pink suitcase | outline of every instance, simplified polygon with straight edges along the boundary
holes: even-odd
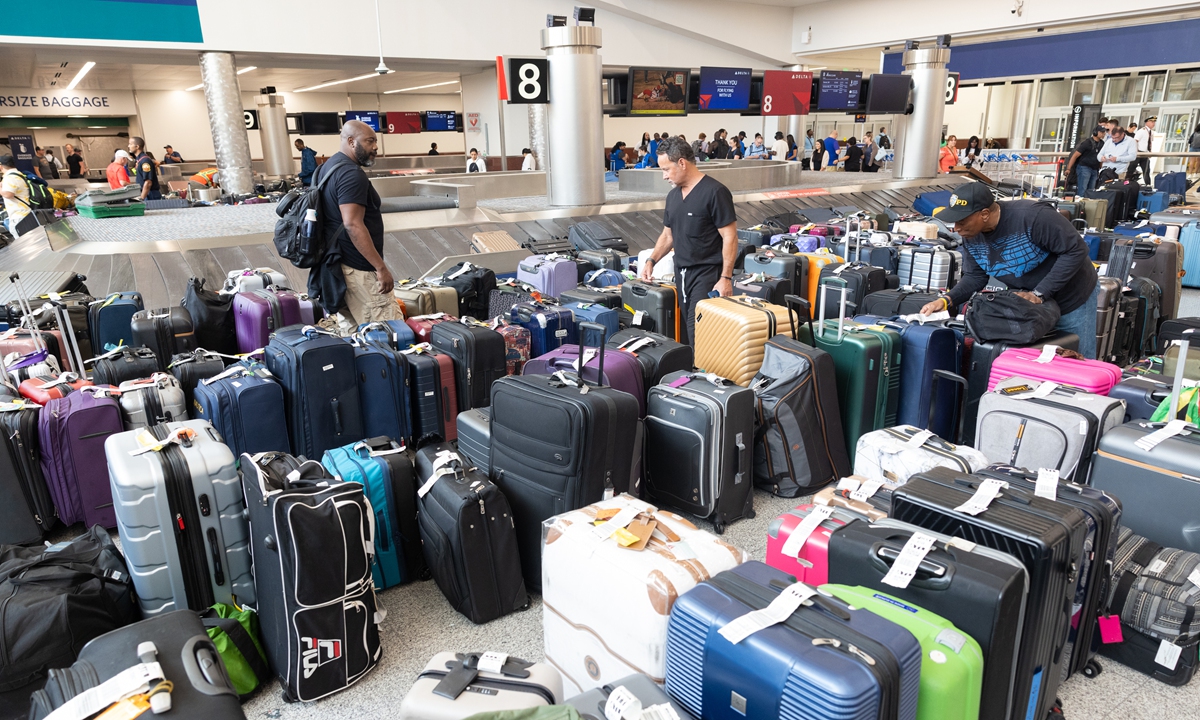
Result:
[[[1111,390],[1122,378],[1122,371],[1118,366],[1102,361],[1072,359],[1056,355],[1047,362],[1039,362],[1043,348],[1012,348],[1002,352],[993,363],[989,376],[988,389],[989,393],[1000,382],[1010,377],[1019,377],[1068,385],[1090,393],[1107,396]]]
[[[293,291],[268,289],[243,292],[236,294],[233,303],[238,349],[242,353],[248,353],[266,346],[271,333],[283,327],[302,323],[302,316],[299,297]]]

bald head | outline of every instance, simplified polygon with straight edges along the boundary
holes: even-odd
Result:
[[[377,136],[370,126],[358,120],[351,120],[344,123],[340,134],[341,142],[341,152],[351,158],[361,166],[368,167],[374,164],[377,153]]]

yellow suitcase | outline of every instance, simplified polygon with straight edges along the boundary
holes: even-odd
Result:
[[[695,365],[706,372],[713,373],[744,387],[748,386],[762,364],[767,340],[779,333],[791,335],[793,322],[787,308],[748,296],[707,298],[696,305],[695,336]]]

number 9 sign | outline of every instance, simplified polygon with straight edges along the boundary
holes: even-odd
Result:
[[[548,62],[547,58],[508,58],[508,83],[509,87],[508,98],[510,103],[521,104],[545,104],[549,102],[548,79],[549,81]]]

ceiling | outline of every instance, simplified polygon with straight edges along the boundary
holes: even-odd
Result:
[[[740,2],[746,4],[752,4],[782,7],[798,7],[816,4],[828,1],[826,0],[731,0],[734,2]]]

